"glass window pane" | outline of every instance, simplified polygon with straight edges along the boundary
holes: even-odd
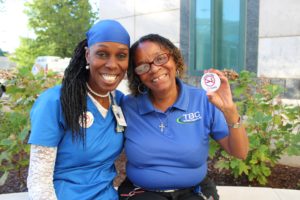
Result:
[[[212,66],[211,59],[212,58],[211,51],[212,45],[211,40],[212,42],[211,31],[212,26],[211,19],[211,0],[203,0],[201,1],[197,1],[196,4],[196,44],[195,53],[196,59],[195,66],[195,70],[201,70],[209,68]]]
[[[245,51],[245,22],[246,8],[244,0],[222,0],[218,1],[212,0],[197,0],[191,9],[195,9],[195,24],[191,31],[196,35],[190,39],[192,39],[191,43],[195,43],[195,47],[192,62],[194,66],[191,69],[192,72],[198,72],[213,67],[218,69],[229,68],[238,71],[243,70],[245,61],[244,57]]]
[[[216,26],[217,24],[218,29],[215,34],[216,38],[215,37],[216,45],[214,50],[215,52],[215,60],[214,65],[220,68],[225,68],[240,69],[244,67],[240,65],[244,62],[239,63],[242,58],[243,60],[244,51],[243,49],[244,47],[242,39],[244,33],[239,31],[243,25],[243,21],[240,17],[241,10],[240,1],[234,0],[225,0],[217,2],[222,2],[222,5],[215,5],[218,6],[223,6],[215,11],[221,13],[220,17],[215,20]]]

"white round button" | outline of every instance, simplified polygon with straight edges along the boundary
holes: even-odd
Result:
[[[83,115],[82,117],[82,114],[79,118],[79,122],[80,126],[84,128],[88,128],[92,125],[94,121],[94,117],[92,113],[89,111],[87,111],[84,116],[84,118],[86,121],[86,126],[83,126],[85,125],[81,123]]]
[[[201,85],[204,90],[209,91],[215,91],[219,89],[221,83],[220,79],[218,75],[214,73],[206,73],[202,76],[201,81]]]

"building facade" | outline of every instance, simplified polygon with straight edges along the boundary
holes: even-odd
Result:
[[[258,77],[265,77],[270,78],[272,82],[283,86],[287,89],[283,97],[290,99],[300,99],[300,14],[300,0],[294,0],[174,0],[99,0],[99,12],[100,19],[115,19],[119,21],[126,27],[130,34],[132,43],[142,36],[149,33],[157,33],[168,38],[180,48],[183,54],[188,67],[187,72],[191,84],[199,85],[199,81],[204,69],[207,69],[212,67],[220,69],[234,69],[235,71],[248,70],[256,73]]]

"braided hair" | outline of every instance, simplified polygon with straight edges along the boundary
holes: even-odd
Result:
[[[78,44],[74,51],[73,57],[71,59],[69,65],[66,69],[64,73],[64,77],[62,81],[61,95],[60,97],[62,109],[66,122],[68,128],[70,128],[72,132],[72,140],[79,140],[85,141],[86,130],[83,127],[86,127],[86,121],[83,114],[87,112],[87,92],[86,83],[89,76],[89,72],[86,68],[87,63],[85,56],[85,48],[87,45],[87,40],[85,39]]]

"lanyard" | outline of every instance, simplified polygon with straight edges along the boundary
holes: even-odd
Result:
[[[127,126],[124,115],[123,114],[121,107],[117,105],[115,97],[115,94],[112,92],[110,92],[110,96],[112,100],[112,110],[114,114],[115,118],[117,122],[116,128],[116,132],[120,132],[118,133],[124,132],[124,128]]]

